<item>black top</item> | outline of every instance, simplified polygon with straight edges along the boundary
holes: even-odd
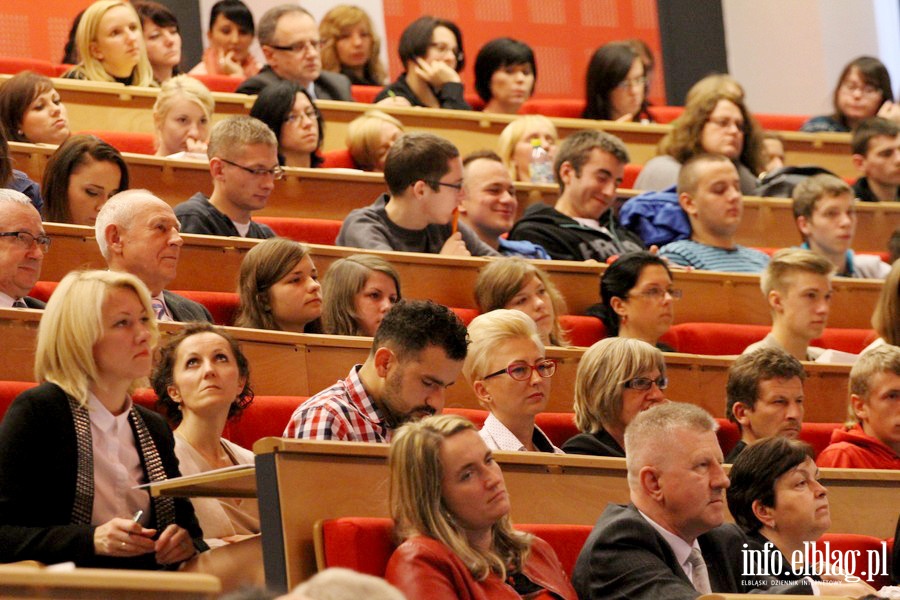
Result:
[[[746,442],[740,439],[738,442],[728,454],[725,458],[725,463],[732,464],[734,461],[747,446]]]
[[[866,177],[860,177],[852,187],[855,194],[861,201],[868,202],[878,202],[880,201],[871,189],[869,185]],[[893,201],[900,201],[900,188],[898,188],[897,196]]]
[[[176,206],[174,211],[181,224],[181,232],[186,233],[232,237],[241,237],[239,233],[231,219],[212,205],[204,194],[198,192],[186,201]],[[254,239],[267,239],[277,235],[266,225],[257,223],[251,220],[249,229],[246,237]]]
[[[441,108],[463,110],[471,110],[471,106],[464,100],[464,89],[462,83],[448,82],[442,86],[440,90],[434,92],[439,102]],[[397,96],[405,98],[414,106],[425,107],[424,103],[415,94],[406,81],[406,73],[402,73],[398,79],[387,86],[376,96],[374,102],[378,102],[390,96]]]
[[[625,458],[625,451],[611,435],[606,430],[601,428],[597,433],[582,433],[574,436],[565,442],[561,450],[568,454],[591,455],[593,456]]]

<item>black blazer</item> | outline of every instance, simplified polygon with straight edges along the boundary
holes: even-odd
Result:
[[[166,305],[175,321],[184,322],[199,321],[213,323],[213,317],[207,308],[201,304],[179,295],[166,290],[164,290],[163,295]]]
[[[47,305],[43,301],[27,296],[22,298],[28,308],[35,309],[45,309]]]
[[[329,100],[352,101],[350,80],[346,76],[339,73],[321,71],[320,76],[314,83],[316,99]],[[252,95],[259,93],[267,85],[283,80],[267,64],[259,73],[241,83],[235,92]]]
[[[30,559],[49,564],[70,561],[84,567],[159,569],[152,554],[131,558],[102,557],[95,555],[93,541],[95,526],[71,524],[75,492],[77,465],[77,445],[74,424],[66,395],[56,384],[45,383],[21,393],[10,406],[0,426],[0,563]],[[161,416],[140,406],[136,406],[147,427],[160,455],[167,477],[171,478],[180,476],[172,431]],[[201,530],[189,499],[176,498],[176,523],[188,531],[198,549],[206,549]],[[156,527],[156,515],[151,513],[150,528]]]
[[[609,504],[599,519],[581,551],[575,565],[572,580],[580,599],[664,600],[694,600],[700,596],[677,561],[669,544],[639,513],[635,506]],[[699,537],[698,542],[707,565],[712,592],[725,593],[772,593],[812,595],[812,589],[806,585],[779,586],[763,590],[756,590],[742,584],[741,567],[742,560],[741,549],[747,538],[733,525],[722,525]]]

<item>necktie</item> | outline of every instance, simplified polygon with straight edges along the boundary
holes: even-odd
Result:
[[[693,548],[687,560],[692,567],[692,582],[696,590],[702,594],[707,594],[711,593],[707,567],[704,559],[699,549]]]
[[[152,298],[151,305],[158,321],[162,321],[167,320],[167,317],[165,305],[160,299]]]
[[[17,299],[13,302],[12,307],[17,308],[28,308],[26,303],[25,303],[23,299],[19,298],[20,299]]]

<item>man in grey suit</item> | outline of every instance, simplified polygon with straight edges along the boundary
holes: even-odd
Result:
[[[35,285],[40,275],[42,261],[49,248],[50,240],[43,229],[40,215],[26,195],[12,189],[0,189],[0,308],[44,308],[44,303],[27,295]]]
[[[166,286],[175,278],[183,239],[179,235],[180,224],[170,206],[147,190],[137,190],[121,191],[105,203],[98,214],[95,224],[96,240],[110,270],[131,273],[140,279],[149,289],[157,319],[164,321],[213,321],[210,312],[200,304],[166,290]]]
[[[269,84],[282,80],[294,81],[307,90],[313,99],[352,101],[349,78],[342,74],[322,71],[321,40],[317,23],[310,13],[297,5],[286,4],[274,7],[263,14],[257,28],[257,34],[267,65],[256,75],[243,82],[237,89],[237,93],[256,94]]]

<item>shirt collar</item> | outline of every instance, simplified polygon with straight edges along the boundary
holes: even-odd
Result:
[[[103,431],[107,431],[117,425],[120,426],[127,421],[129,413],[132,407],[132,401],[130,396],[126,396],[126,401],[123,412],[118,415],[113,415],[93,392],[88,392],[88,400],[87,407],[89,411],[91,421]]]
[[[5,308],[11,308],[13,304],[17,299],[6,294],[0,291],[0,307]]]
[[[637,510],[640,514],[664,539],[668,544],[672,550],[678,563],[683,567],[687,564],[692,550],[696,548],[700,551],[700,546],[695,538],[693,544],[689,544],[683,539],[667,530],[660,525],[640,510]]]

